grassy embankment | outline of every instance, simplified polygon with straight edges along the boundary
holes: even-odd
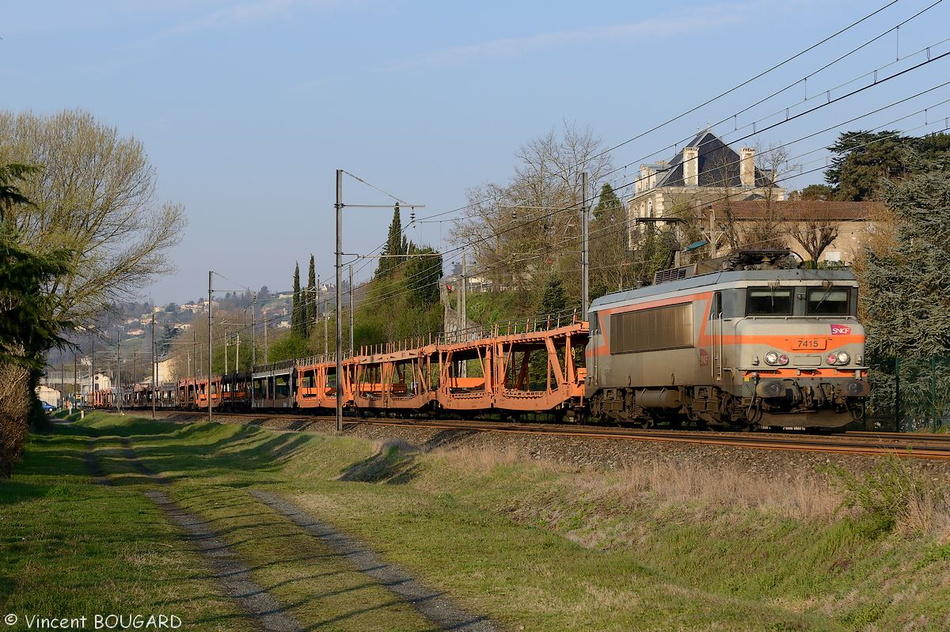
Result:
[[[365,540],[385,558],[410,570],[429,585],[447,590],[471,611],[494,618],[510,629],[542,630],[944,630],[950,628],[950,551],[944,490],[897,462],[884,462],[871,480],[829,473],[836,486],[818,476],[744,479],[724,466],[714,473],[683,465],[632,467],[608,473],[519,459],[509,454],[457,451],[414,456],[357,439],[283,433],[231,425],[203,424],[180,426],[95,414],[52,435],[35,437],[13,480],[0,482],[0,613],[76,616],[94,613],[169,613],[181,616],[191,630],[242,630],[238,608],[221,596],[199,557],[141,491],[156,485],[125,459],[120,438],[129,438],[142,463],[172,482],[165,490],[183,509],[204,517],[253,570],[254,579],[289,608],[306,629],[421,630],[431,626],[246,492],[250,489],[270,489],[299,504],[317,517]],[[89,437],[95,437],[97,460],[114,485],[95,484],[83,459]]]

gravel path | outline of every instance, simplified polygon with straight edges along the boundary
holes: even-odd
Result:
[[[494,623],[483,617],[467,613],[445,595],[426,587],[397,566],[383,562],[377,555],[363,544],[333,529],[290,502],[273,493],[261,491],[250,491],[251,495],[290,520],[310,535],[319,538],[336,553],[346,558],[354,568],[370,577],[412,606],[424,617],[442,629],[461,632],[493,632],[499,629]],[[161,489],[145,491],[145,496],[157,505],[174,525],[183,531],[185,540],[192,543],[202,555],[213,575],[219,580],[224,593],[237,602],[250,616],[250,623],[255,630],[279,632],[302,632],[304,628],[271,594],[251,579],[249,567],[242,560],[209,525],[197,516],[181,508]],[[122,438],[122,454],[132,467],[148,479],[160,486],[170,486],[170,481],[150,469],[136,454],[130,439]],[[95,439],[89,438],[84,460],[97,483],[111,485],[111,481],[101,467],[95,455]]]
[[[193,543],[205,559],[213,574],[218,578],[226,594],[239,603],[252,617],[257,628],[277,632],[302,632],[303,628],[294,617],[284,612],[285,607],[257,583],[250,579],[250,569],[202,520],[178,507],[165,493],[159,490],[151,490],[145,494],[161,508],[168,518],[185,532],[187,540]]]
[[[232,598],[250,615],[248,622],[254,630],[262,630],[272,632],[303,632],[303,628],[293,616],[285,612],[286,608],[261,586],[250,579],[250,569],[232,549],[200,518],[182,509],[161,490],[149,490],[144,494],[161,509],[172,523],[179,527],[185,534],[185,540],[191,542],[203,556],[212,573],[219,581],[224,593]],[[136,455],[129,438],[122,438],[124,456],[133,467],[149,479],[162,486],[169,486],[169,481],[150,470]],[[86,462],[98,483],[111,484],[95,458],[94,449],[95,441],[91,438],[87,444]]]
[[[309,534],[321,540],[338,554],[345,557],[356,569],[372,578],[410,604],[424,617],[446,630],[465,632],[491,632],[499,629],[485,617],[476,616],[464,611],[442,593],[429,589],[398,567],[384,562],[362,543],[336,531],[290,502],[273,493],[254,490],[250,494],[290,520]]]

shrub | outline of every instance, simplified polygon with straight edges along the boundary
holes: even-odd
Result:
[[[860,509],[859,531],[872,538],[897,530],[904,533],[919,533],[945,527],[950,517],[945,494],[925,479],[911,466],[893,456],[881,461],[862,475],[857,475],[838,466],[829,467],[832,480],[843,492],[845,507]]]

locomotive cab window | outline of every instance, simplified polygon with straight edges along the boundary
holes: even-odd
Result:
[[[789,288],[750,287],[747,291],[747,303],[746,316],[779,316],[792,314],[793,298],[793,290]]]
[[[850,303],[850,292],[848,288],[836,287],[825,288],[821,287],[808,288],[806,303],[807,315],[847,315],[851,314]]]

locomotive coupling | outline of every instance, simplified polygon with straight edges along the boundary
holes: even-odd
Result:
[[[784,397],[789,386],[793,386],[795,384],[787,385],[785,380],[777,380],[768,379],[756,382],[755,389],[756,395],[763,398],[775,398]]]
[[[845,386],[845,390],[848,397],[865,397],[869,395],[870,391],[870,385],[867,381],[849,380]]]

